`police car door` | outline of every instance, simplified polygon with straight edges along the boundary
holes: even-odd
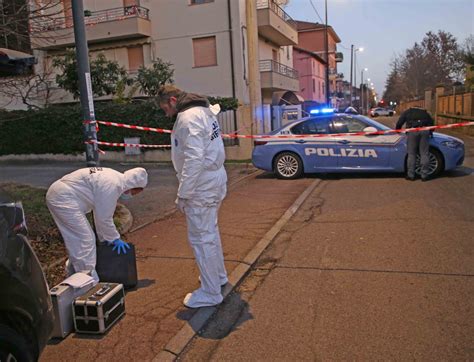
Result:
[[[298,152],[302,156],[305,170],[307,172],[312,172],[316,170],[321,171],[329,171],[337,169],[337,157],[334,156],[334,150],[337,146],[333,137],[327,136],[330,132],[331,117],[315,117],[302,122],[291,128],[291,133],[297,135],[308,135],[308,137],[296,138],[291,141],[297,145]],[[311,135],[318,135],[318,137],[311,137]]]
[[[391,135],[374,135],[368,136],[362,135],[360,136],[345,136],[337,137],[337,142],[339,146],[338,155],[338,162],[339,168],[347,170],[352,169],[355,171],[360,169],[365,170],[388,169],[389,167],[391,149],[393,145],[393,140]],[[372,126],[357,118],[346,115],[342,115],[333,117],[333,133],[350,133],[361,132],[367,127]]]

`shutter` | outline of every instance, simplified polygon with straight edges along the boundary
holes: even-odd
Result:
[[[198,38],[193,39],[194,66],[194,67],[198,67],[213,66],[217,65],[216,42],[216,36],[210,36],[212,37]]]
[[[127,48],[128,53],[129,69],[130,70],[137,70],[142,66],[144,65],[143,48],[142,46],[139,47]]]

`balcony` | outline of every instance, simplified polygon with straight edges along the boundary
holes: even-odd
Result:
[[[298,44],[298,36],[296,24],[294,20],[277,4],[272,0],[257,0],[257,12],[258,30],[259,34],[279,46],[294,45]]]
[[[299,91],[299,83],[298,72],[294,69],[282,64],[272,60],[261,60],[259,63],[259,67],[261,78],[261,89],[284,90]]]
[[[86,12],[85,16],[86,34],[88,43],[92,43],[107,42],[112,40],[129,39],[151,36],[151,23],[149,19],[149,10],[139,6],[128,6],[126,7],[116,8],[93,12]],[[72,19],[64,17],[59,18],[49,18],[39,24],[31,24],[31,33],[32,47],[35,49],[59,49],[75,45]]]

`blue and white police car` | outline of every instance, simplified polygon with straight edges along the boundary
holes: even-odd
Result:
[[[407,138],[405,133],[396,133],[376,135],[370,135],[371,132],[390,130],[390,128],[367,117],[359,115],[334,113],[323,109],[317,114],[292,122],[268,134],[268,138],[255,139],[252,160],[255,167],[268,171],[272,171],[281,179],[294,179],[299,177],[304,173],[369,172],[406,172]],[[434,133],[430,140],[430,153],[429,176],[434,176],[445,170],[450,170],[462,165],[464,158],[464,144],[462,140],[439,133]],[[335,135],[342,133],[357,133],[362,131],[368,135]],[[419,160],[417,160],[416,173],[420,173]]]

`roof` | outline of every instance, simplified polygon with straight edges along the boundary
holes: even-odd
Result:
[[[320,56],[314,52],[309,50],[304,49],[297,46],[293,46],[293,50],[294,49],[303,53],[307,54],[311,56],[320,62],[324,64],[326,64],[326,61]]]
[[[323,24],[310,22],[300,21],[296,20],[297,30],[299,32],[316,31],[320,31],[325,29],[327,25]],[[328,25],[328,30],[331,34],[331,35],[336,42],[340,44],[341,40],[335,31],[332,27],[332,26]]]

